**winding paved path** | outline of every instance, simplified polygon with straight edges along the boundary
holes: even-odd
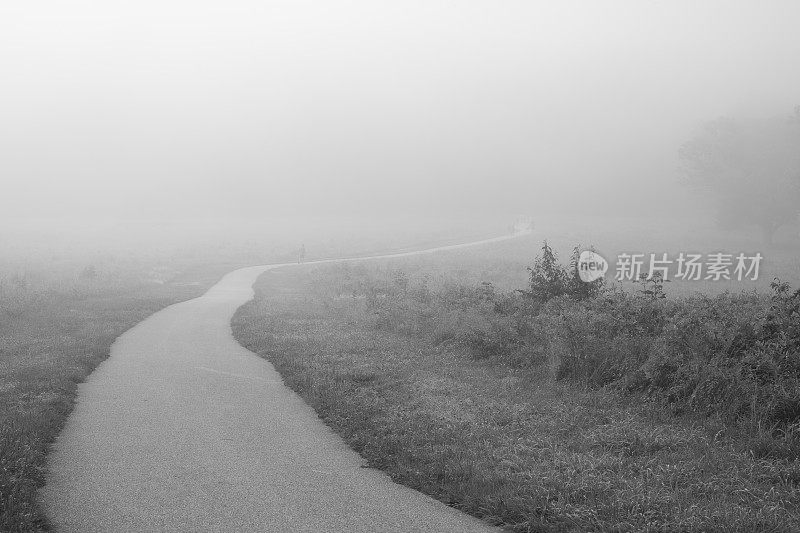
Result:
[[[77,404],[48,459],[48,480],[40,495],[47,514],[59,532],[159,531],[214,532],[251,531],[294,532],[486,532],[492,528],[423,494],[394,483],[381,472],[361,467],[362,459],[345,445],[294,392],[285,387],[272,365],[240,346],[231,335],[230,320],[238,307],[253,297],[252,285],[260,274],[284,264],[243,268],[230,273],[199,298],[173,305],[151,316],[118,338],[109,356],[79,389]],[[318,261],[305,264],[401,257],[508,240],[511,236],[426,250],[361,258]]]

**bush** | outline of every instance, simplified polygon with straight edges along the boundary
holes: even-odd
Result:
[[[800,422],[800,291],[790,292],[787,286],[776,282],[772,298],[752,293],[700,296],[671,301],[642,294],[607,293],[602,297],[578,302],[564,297],[554,299],[542,308],[538,322],[546,325],[550,355],[556,359],[556,378],[577,381],[592,387],[612,385],[628,392],[644,391],[672,406],[675,413],[692,412],[721,415],[732,422],[746,417],[777,432]]]
[[[585,282],[579,278],[579,258],[582,250],[582,246],[574,246],[568,269],[559,264],[555,253],[545,240],[542,247],[542,254],[535,259],[533,267],[529,267],[529,286],[527,290],[518,291],[528,298],[541,303],[566,295],[577,300],[581,300],[598,297],[606,290],[603,278],[590,282]]]
[[[545,324],[551,357],[555,367],[556,379],[569,379],[597,387],[631,379],[629,375],[638,371],[647,358],[653,343],[663,327],[667,304],[660,301],[650,301],[618,291],[608,293],[602,298],[578,301],[565,297],[551,301],[542,309],[539,322]]]
[[[534,266],[528,268],[529,272],[529,289],[522,292],[525,296],[539,302],[545,302],[565,294],[567,290],[568,275],[565,269],[559,264],[555,253],[545,240],[542,247],[542,255],[537,257],[534,262]]]

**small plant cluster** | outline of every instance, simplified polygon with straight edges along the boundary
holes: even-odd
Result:
[[[605,288],[604,278],[600,278],[592,282],[585,282],[580,278],[578,261],[581,251],[581,246],[575,246],[571,256],[568,268],[563,267],[558,261],[555,253],[545,240],[542,247],[542,254],[536,258],[533,267],[529,267],[529,289],[519,291],[526,297],[540,303],[543,303],[557,297],[564,296],[578,300],[593,298],[600,294]]]

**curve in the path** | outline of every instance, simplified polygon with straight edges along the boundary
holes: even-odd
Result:
[[[243,268],[228,274],[202,297],[170,306],[148,318],[118,338],[109,356],[80,387],[76,406],[48,457],[47,482],[40,495],[47,516],[59,532],[157,531],[216,532],[247,531],[308,532],[475,532],[492,530],[481,522],[416,491],[393,483],[384,473],[362,467],[362,459],[346,446],[282,380],[271,364],[240,346],[231,335],[230,321],[236,309],[254,296],[252,287],[259,274],[286,264]],[[394,258],[504,241],[512,236],[418,251],[359,258],[323,260],[315,263]]]

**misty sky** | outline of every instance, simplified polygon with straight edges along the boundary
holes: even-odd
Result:
[[[538,212],[603,208],[650,210],[644,199],[676,180],[677,149],[699,122],[722,115],[788,114],[800,101],[800,1],[485,1],[168,1],[28,1],[0,3],[0,216],[119,215],[129,217],[263,214],[427,212]],[[685,201],[682,190],[668,192],[663,205]]]

